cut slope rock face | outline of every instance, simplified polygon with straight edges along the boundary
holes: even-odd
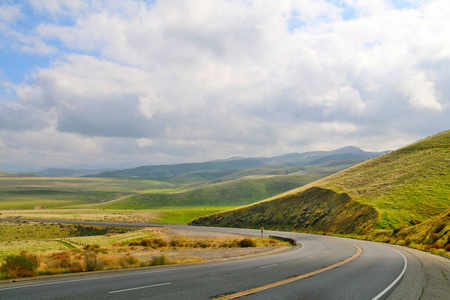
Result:
[[[261,202],[256,205],[247,206],[239,209],[200,218],[191,222],[191,225],[202,225],[213,226],[259,228],[262,227],[269,229],[286,230],[298,230],[306,232],[328,231],[342,233],[361,233],[373,228],[376,224],[378,217],[378,213],[372,206],[359,203],[354,201],[346,193],[337,193],[331,190],[313,187],[298,193],[285,196],[272,201]]]

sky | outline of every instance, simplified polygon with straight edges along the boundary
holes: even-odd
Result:
[[[450,128],[450,1],[446,0],[276,0],[189,0],[121,1],[49,0],[10,1],[0,0],[0,171],[21,172],[53,167],[68,168],[130,167],[144,165],[198,162],[237,156],[274,156],[288,153],[335,149],[351,145],[370,151],[392,150]]]

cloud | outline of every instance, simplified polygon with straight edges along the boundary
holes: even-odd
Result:
[[[410,76],[404,83],[402,88],[403,92],[408,98],[412,106],[418,109],[425,109],[439,111],[443,111],[443,106],[439,103],[437,94],[435,90],[435,84],[427,78],[424,72],[418,72],[415,74]]]
[[[5,141],[15,132],[52,132],[65,138],[96,144],[91,148],[104,153],[103,159],[144,160],[151,156],[158,160],[173,161],[200,160],[237,155],[281,154],[292,151],[312,150],[316,147],[336,147],[351,144],[381,151],[383,146],[401,145],[405,141],[446,129],[449,106],[448,70],[450,58],[449,28],[447,18],[450,8],[448,1],[437,1],[397,4],[386,1],[185,1],[181,0],[148,2],[132,1],[110,1],[106,2],[74,1],[53,2],[33,0],[26,9],[33,11],[33,18],[42,17],[32,28],[22,28],[19,21],[7,35],[9,48],[30,54],[49,55],[51,62],[48,66],[34,69],[23,83],[15,86],[16,102],[0,101],[0,137]],[[23,10],[16,13],[10,24],[19,17],[30,18]],[[385,135],[394,140],[389,144],[381,142]],[[79,152],[73,151],[74,157],[81,157]]]

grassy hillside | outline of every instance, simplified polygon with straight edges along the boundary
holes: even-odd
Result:
[[[365,162],[300,188],[244,208],[206,217],[193,221],[197,224],[249,227],[258,227],[263,224],[267,227],[305,230],[305,222],[309,222],[309,230],[324,230],[321,224],[331,217],[334,222],[338,222],[335,227],[329,229],[335,232],[350,233],[358,233],[372,229],[390,229],[410,225],[410,221],[414,220],[425,221],[444,212],[450,208],[450,130],[417,142],[403,148]],[[338,209],[341,213],[350,214],[349,218],[341,221],[337,215],[331,216],[335,195],[349,196],[349,200],[364,206],[367,213],[372,214],[372,218],[357,210],[353,214],[354,206],[346,207],[346,203],[341,203]],[[288,224],[284,219],[295,211],[291,216],[298,215],[298,206],[308,212],[309,217],[295,220]],[[358,216],[367,220],[375,218],[377,222],[371,223],[363,222],[359,223],[358,228],[350,228],[349,223],[354,222]],[[316,189],[329,191],[318,198],[312,191]],[[318,215],[319,219],[311,226],[311,214]],[[329,215],[319,212],[325,207],[331,211]],[[255,213],[263,221],[255,223]],[[323,207],[318,207],[315,203],[320,200]],[[238,220],[235,214],[240,214]],[[263,206],[264,210],[259,209]]]
[[[424,222],[413,226],[404,226],[388,232],[378,232],[375,236],[376,238],[387,242],[411,246],[424,250],[434,250],[441,254],[445,254],[445,250],[450,252],[450,209],[443,213]]]
[[[169,165],[159,165],[143,166],[135,168],[105,172],[94,175],[89,175],[85,177],[111,177],[134,178],[171,178],[186,174],[188,178],[199,181],[202,177],[210,180],[219,178],[225,176],[230,175],[235,172],[240,173],[239,170],[243,170],[254,169],[260,167],[272,167],[276,169],[282,169],[288,167],[296,167],[314,165],[326,162],[334,162],[347,160],[354,164],[380,155],[385,152],[366,152],[356,147],[351,146],[329,151],[317,151],[302,153],[295,153],[273,157],[268,157],[247,158],[237,157],[223,160],[219,160],[199,163],[189,163]],[[196,179],[195,174],[201,177]],[[183,180],[185,178],[178,178]]]
[[[324,177],[322,174],[310,174],[296,173],[296,174],[280,176],[249,177],[208,185],[201,187],[180,192],[164,193],[142,193],[117,200],[95,205],[96,208],[120,209],[127,208],[150,209],[148,208],[181,207],[224,206],[239,206],[253,203],[299,186],[301,186]]]
[[[173,184],[151,180],[138,179],[90,178],[55,178],[33,177],[24,178],[8,177],[0,177],[0,209],[32,209],[37,207],[44,208],[57,208],[83,204],[91,204],[114,200],[124,196],[142,191],[168,189],[173,187]]]
[[[237,169],[254,168],[263,165],[263,163],[257,159],[247,158],[235,159],[220,161],[215,161],[199,163],[189,163],[170,165],[149,166],[145,166],[129,169],[105,172],[88,177],[114,177],[137,178],[165,178],[193,172],[209,170],[220,170]]]

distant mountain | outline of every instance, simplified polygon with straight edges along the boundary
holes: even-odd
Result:
[[[271,165],[295,166],[304,165],[309,165],[329,161],[347,159],[361,160],[365,160],[379,156],[386,153],[386,151],[380,152],[367,152],[357,147],[353,146],[347,146],[345,147],[330,151],[316,151],[301,153],[294,153],[268,158],[257,158],[265,163]]]
[[[240,159],[223,160],[198,163],[189,163],[170,165],[144,166],[130,169],[119,170],[117,171],[103,172],[94,176],[88,176],[91,177],[125,177],[134,178],[132,177],[141,178],[167,178],[193,172],[209,170],[225,170],[236,169],[236,170],[259,167],[263,165],[264,163],[256,159],[250,158],[238,158]]]
[[[107,171],[111,171],[114,169],[69,169],[51,168],[47,168],[49,169],[45,169],[35,172],[31,172],[34,174],[45,177],[79,177],[83,176],[96,174]]]
[[[197,163],[189,163],[169,165],[143,166],[135,168],[104,172],[94,175],[89,175],[86,177],[117,177],[140,178],[170,178],[190,173],[199,172],[195,176],[206,176],[212,179],[218,179],[225,176],[230,176],[234,172],[241,172],[242,170],[253,169],[260,167],[267,167],[264,172],[268,172],[270,166],[270,172],[274,174],[280,171],[280,167],[284,173],[290,170],[284,170],[285,167],[295,167],[313,165],[328,162],[336,161],[348,163],[350,162],[357,163],[383,154],[386,152],[367,152],[356,147],[350,146],[330,151],[318,151],[302,153],[295,153],[272,157],[261,157],[251,158],[235,157],[207,162]],[[260,170],[251,170],[248,175],[253,175],[252,171],[260,172]]]
[[[20,177],[36,177],[39,176],[34,174],[28,173],[20,173],[16,174],[14,173],[0,172],[0,177],[17,177],[15,178]]]

